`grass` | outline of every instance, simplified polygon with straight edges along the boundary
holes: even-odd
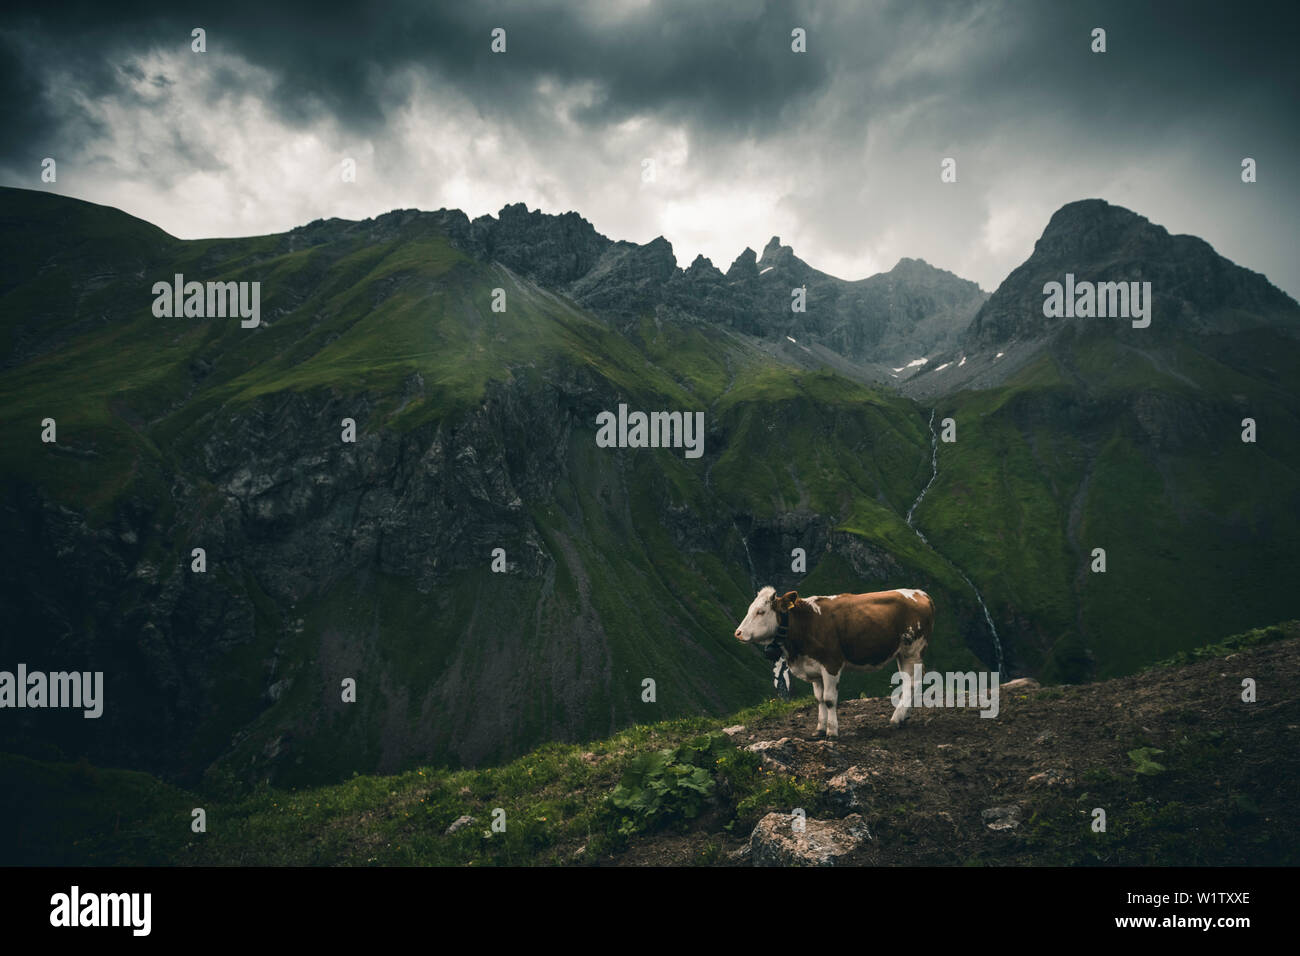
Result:
[[[1230,637],[1222,641],[1180,651],[1168,658],[1158,661],[1143,670],[1152,670],[1180,666],[1208,659],[1225,657],[1237,651],[1295,637],[1300,636],[1300,621],[1292,620],[1275,625],[1250,630]]]
[[[769,702],[722,719],[690,717],[631,727],[606,739],[586,744],[549,744],[499,767],[461,771],[423,767],[392,776],[357,776],[334,785],[299,788],[246,787],[233,780],[213,780],[203,795],[178,790],[144,774],[34,761],[0,754],[0,771],[7,780],[5,822],[31,835],[16,843],[6,837],[0,863],[254,865],[519,865],[595,861],[623,847],[642,827],[627,828],[608,800],[632,761],[715,734],[731,721],[748,721],[788,713],[808,701]],[[814,805],[805,789],[776,782],[758,769],[758,758],[727,745],[717,755],[709,774],[718,783],[708,808],[714,819],[750,827],[763,813],[790,805]],[[190,811],[196,806],[207,810],[207,833],[192,833]],[[450,835],[443,835],[452,822],[467,814],[476,822]],[[668,813],[649,829],[671,828],[682,821]],[[505,822],[504,832],[491,828],[494,817]]]
[[[1067,682],[1121,675],[1217,635],[1295,615],[1290,582],[1300,573],[1300,523],[1294,503],[1300,472],[1295,442],[1242,443],[1239,420],[1247,413],[1287,430],[1298,424],[1296,398],[1267,376],[1249,377],[1230,364],[1245,360],[1209,340],[1156,342],[1142,355],[1102,335],[1065,338],[1001,387],[951,396],[938,411],[957,422],[957,442],[939,445],[940,474],[916,518],[937,549],[962,567],[981,588],[996,620],[1018,622],[1007,634],[1018,664],[1045,682]],[[1250,602],[1218,600],[1224,588],[1245,587],[1255,598]],[[1092,550],[1106,550],[1107,572],[1091,572]],[[1272,343],[1280,364],[1289,369],[1293,347]]]
[[[145,774],[0,754],[0,864],[121,865],[538,865],[606,862],[645,839],[688,834],[698,846],[693,863],[719,863],[724,834],[745,835],[766,813],[802,807],[810,818],[839,813],[829,804],[823,781],[766,770],[757,755],[734,747],[721,728],[782,718],[811,703],[807,695],[792,701],[772,700],[724,717],[686,716],[632,726],[599,740],[576,744],[548,743],[501,765],[462,770],[423,766],[392,775],[353,775],[341,782],[313,787],[251,785],[231,774],[213,773],[197,791],[178,789]],[[1286,795],[1285,767],[1239,756],[1249,741],[1189,710],[1171,712],[1178,727],[1158,748],[1142,735],[1120,741],[1118,761],[1080,772],[1078,787],[1040,789],[1027,803],[1016,846],[1040,865],[1196,865],[1269,861],[1289,866],[1300,861],[1300,843],[1272,821]],[[1290,622],[1209,644],[1189,662],[1300,635],[1300,623]],[[916,806],[906,799],[877,806],[875,825],[904,839]],[[689,776],[691,787],[662,786],[653,800],[644,799],[649,783]],[[195,807],[206,810],[207,831],[196,834],[191,827]],[[1105,832],[1092,828],[1098,806],[1107,814]],[[474,823],[448,835],[448,827],[465,815]],[[1037,693],[1038,701],[1061,697],[1059,688]],[[967,864],[997,861],[972,857]]]

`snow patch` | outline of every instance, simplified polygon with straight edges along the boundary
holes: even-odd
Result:
[[[892,370],[899,373],[905,369],[919,366],[924,364],[929,360],[923,356],[922,358],[917,359],[910,362],[901,367]]]
[[[935,368],[936,373],[942,371],[948,367],[953,363],[947,362]]]
[[[760,270],[759,274],[760,276],[764,274],[774,268],[773,266],[769,266],[764,268],[765,269]]]
[[[965,364],[968,357],[964,356],[963,356],[958,364],[959,368]]]

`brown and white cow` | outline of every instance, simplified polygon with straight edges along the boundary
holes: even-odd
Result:
[[[734,634],[740,641],[766,647],[776,641],[793,673],[811,683],[819,705],[817,735],[838,736],[837,685],[844,666],[856,670],[877,670],[895,659],[902,674],[901,700],[889,721],[897,726],[906,719],[912,704],[912,674],[932,634],[934,611],[932,601],[924,591],[911,589],[800,598],[795,590],[778,597],[773,586],[762,587]]]

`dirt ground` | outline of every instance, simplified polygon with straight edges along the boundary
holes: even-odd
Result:
[[[887,722],[893,707],[887,698],[841,701],[838,741],[815,740],[816,704],[782,718],[757,722],[733,736],[739,745],[790,738],[778,751],[788,770],[772,763],[774,770],[825,784],[839,773],[856,767],[855,805],[846,805],[842,791],[822,787],[822,800],[806,810],[809,819],[826,820],[861,813],[872,836],[838,865],[1201,864],[1205,865],[1296,864],[1300,816],[1295,800],[1300,766],[1300,640],[1290,639],[1195,663],[1087,685],[1002,691],[999,716],[982,719],[978,709],[915,708],[905,726],[894,730]],[[640,837],[615,861],[617,865],[746,864],[733,856],[750,842],[750,828],[724,831],[718,815],[701,819],[688,832],[663,832]],[[984,811],[1012,807],[1017,824],[994,829]],[[1148,755],[1164,769],[1139,774],[1142,759],[1129,752],[1151,746],[1163,752]],[[1107,811],[1107,832],[1099,835],[1093,828],[1094,807]],[[1244,677],[1256,681],[1257,702],[1242,702]]]

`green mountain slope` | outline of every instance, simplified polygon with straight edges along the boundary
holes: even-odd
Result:
[[[1164,322],[1147,335],[1068,321],[1020,349],[1017,368],[990,387],[913,400],[864,385],[841,373],[789,363],[732,311],[712,322],[708,312],[740,278],[712,276],[700,298],[664,242],[606,250],[592,230],[517,210],[499,222],[408,210],[357,223],[328,220],[275,236],[182,242],[115,210],[39,193],[5,189],[0,284],[0,553],[9,572],[0,582],[0,667],[23,661],[31,670],[103,670],[108,704],[98,721],[65,712],[16,712],[0,728],[0,751],[150,770],[183,785],[207,776],[297,786],[410,768],[498,763],[546,742],[591,739],[645,721],[729,713],[770,696],[768,664],[731,636],[759,584],[817,593],[924,587],[939,609],[927,666],[961,670],[995,666],[995,645],[968,576],[989,604],[1010,671],[1063,682],[1118,675],[1214,636],[1295,615],[1298,350],[1288,330],[1245,319],[1216,335],[1221,295],[1192,332]],[[154,317],[152,284],[180,273],[188,280],[261,282],[261,321]],[[704,413],[704,451],[597,447],[596,416],[619,407]],[[1033,328],[1015,304],[1031,293],[1004,285],[989,301],[987,334]],[[957,442],[938,444],[938,474],[914,517],[924,542],[904,518],[931,476],[930,411],[957,422]],[[1048,260],[1014,275],[1054,274],[1073,254],[1071,216],[1055,216]],[[1290,315],[1262,278],[1215,259],[1217,274]],[[887,693],[888,673],[847,677],[841,694]],[[595,275],[608,312],[566,296]],[[975,361],[994,369],[1004,342],[994,339]],[[1258,420],[1259,442],[1240,442],[1242,418]],[[1096,547],[1106,549],[1107,573],[1088,570]],[[44,419],[57,421],[57,443],[41,442]],[[207,571],[192,571],[193,548],[205,550]],[[1085,202],[1075,215],[1118,215]]]
[[[995,619],[1004,622],[1017,666],[1051,681],[1112,677],[1233,628],[1256,626],[1291,612],[1300,564],[1300,402],[1294,388],[1300,357],[1294,338],[1264,329],[1223,336],[1158,340],[1080,326],[1054,338],[1049,348],[1002,386],[937,399],[938,415],[957,421],[957,442],[940,445],[939,477],[916,517],[937,548],[957,561],[982,587]],[[1242,442],[1242,419],[1256,419],[1258,441]],[[1093,572],[1093,549],[1105,549],[1106,572]]]
[[[154,234],[129,270],[106,271],[98,293],[114,310],[65,341],[34,345],[0,372],[6,559],[15,569],[0,604],[15,626],[3,650],[34,669],[104,669],[112,704],[92,729],[61,715],[12,730],[5,745],[46,756],[62,752],[191,778],[203,770],[288,782],[339,779],[356,770],[394,770],[418,760],[454,764],[503,759],[546,740],[585,737],[651,718],[726,711],[768,696],[767,664],[730,636],[759,582],[826,592],[924,586],[943,608],[931,657],[937,665],[974,666],[967,643],[980,629],[971,593],[950,568],[913,538],[900,517],[928,477],[928,436],[917,408],[834,375],[780,365],[743,337],[705,324],[644,320],[619,331],[549,291],[456,249],[437,214],[397,213],[343,230],[316,226],[282,236],[189,243]],[[598,449],[595,414],[619,406],[705,412],[705,455],[693,461],[674,449]],[[179,272],[188,279],[262,282],[261,326],[245,330],[236,319],[154,318],[151,284]],[[15,192],[31,215],[5,242],[40,249],[5,294],[14,315],[37,316],[50,293],[46,278],[96,254],[93,228],[70,264],[58,245],[26,244],[46,201],[66,220],[70,201]],[[888,687],[886,674],[850,680],[845,691]],[[58,444],[40,443],[41,420],[57,420]],[[792,548],[806,549],[809,573],[791,571]],[[193,547],[206,549],[207,573],[190,571]],[[356,420],[356,444],[340,441],[343,418]],[[357,680],[357,702],[341,701],[342,679]],[[505,549],[508,573],[491,571],[494,548]],[[496,288],[506,290],[506,312],[490,308]],[[645,679],[655,681],[655,701],[642,700]],[[73,203],[97,223],[105,210]],[[111,262],[111,228],[99,251]]]

